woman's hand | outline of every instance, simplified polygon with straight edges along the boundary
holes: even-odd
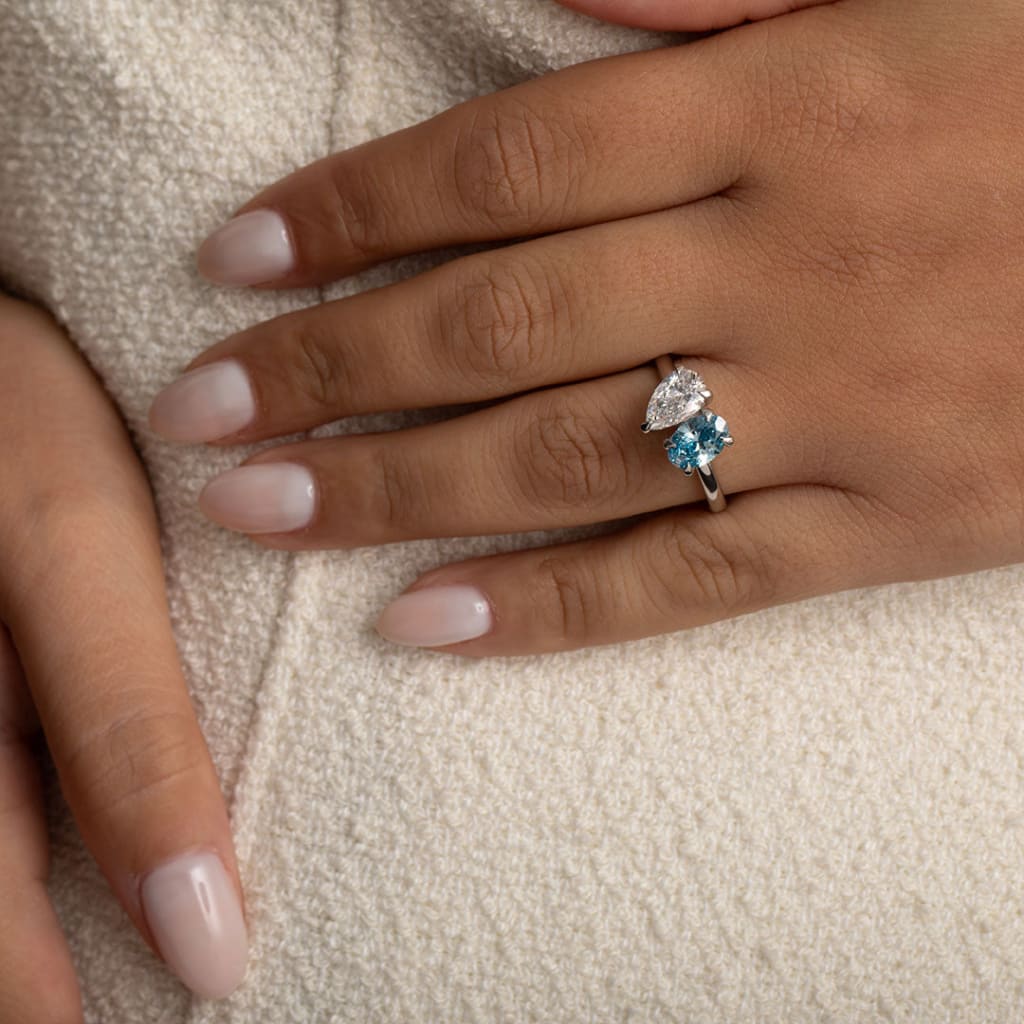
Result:
[[[468,255],[400,283],[276,318],[222,340],[155,400],[151,423],[169,438],[229,443],[273,438],[356,413],[461,403],[493,403],[445,422],[389,433],[316,440],[271,448],[207,485],[200,504],[212,518],[276,548],[351,547],[421,537],[526,531],[647,515],[626,530],[596,539],[466,561],[429,572],[384,612],[378,627],[391,639],[477,656],[548,651],[643,637],[845,588],[982,569],[1024,558],[1024,299],[1024,9],[1017,0],[961,5],[938,0],[845,0],[734,29],[687,45],[589,62],[451,109],[424,123],[319,161],[264,190],[201,247],[200,268],[215,281],[280,288],[327,282],[396,255],[459,243],[510,239],[514,244]],[[710,514],[697,484],[668,463],[659,438],[638,430],[657,377],[649,361],[672,350],[702,374],[737,442],[713,464],[731,503],[723,514]]]
[[[49,856],[39,783],[31,747],[40,722],[65,794],[83,837],[132,922],[186,983],[202,996],[224,996],[240,982],[246,958],[246,936],[228,818],[217,780],[182,678],[166,606],[158,536],[147,482],[121,422],[96,379],[50,317],[27,303],[0,296],[0,546],[0,1024],[82,1020],[77,985],[69,952],[46,890]]]

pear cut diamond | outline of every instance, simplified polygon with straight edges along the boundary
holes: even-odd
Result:
[[[702,379],[696,372],[686,369],[678,369],[662,380],[652,395],[646,413],[645,430],[653,430],[671,427],[688,420],[700,412],[704,405],[706,387]]]

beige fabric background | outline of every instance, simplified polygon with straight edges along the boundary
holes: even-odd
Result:
[[[274,294],[216,290],[192,269],[196,243],[255,190],[309,160],[422,119],[457,101],[581,59],[676,40],[602,25],[536,0],[0,0],[0,281],[52,309],[100,371],[135,432],[159,497],[175,626],[191,687],[232,807],[252,929],[253,956],[246,986],[224,1004],[193,1002],[129,929],[55,798],[55,896],[82,972],[89,1024],[296,1022],[609,1022],[1012,1021],[1024,1016],[1024,827],[1021,569],[836,596],[654,641],[557,657],[476,663],[386,646],[369,628],[377,608],[427,567],[467,554],[538,541],[538,537],[412,543],[375,550],[293,556],[265,552],[204,522],[194,507],[199,486],[240,454],[164,445],[145,430],[148,400],[194,353],[245,324],[409,273],[428,260],[405,260],[320,291]]]

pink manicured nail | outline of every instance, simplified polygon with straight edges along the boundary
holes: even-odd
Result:
[[[466,585],[445,585],[420,589],[401,595],[383,610],[376,624],[377,631],[386,639],[402,645],[425,647],[436,647],[475,639],[489,632],[493,624],[493,614],[487,598],[476,588]]]
[[[141,886],[141,899],[145,916],[161,954],[171,969],[193,992],[204,998],[216,999],[225,997],[238,987],[245,973],[248,950],[246,925],[235,889],[219,857],[214,853],[202,852],[184,855],[157,868],[146,877]]]
[[[286,532],[306,527],[313,518],[316,499],[315,483],[312,474],[302,465],[286,462],[275,462],[238,467],[216,477],[207,484],[199,498],[200,509],[211,519],[227,528],[251,534]]]
[[[153,430],[170,440],[186,442],[212,441],[234,433],[248,425],[255,417],[256,405],[246,371],[238,361],[225,360],[208,364],[184,374],[157,395],[150,408],[149,421]]]
[[[294,265],[294,254],[286,225],[282,217],[271,209],[259,209],[240,215],[228,221],[204,240],[197,253],[197,262],[200,273],[215,283],[227,285],[252,285],[272,280],[290,271]]]

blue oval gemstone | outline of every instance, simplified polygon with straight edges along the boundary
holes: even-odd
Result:
[[[672,435],[666,446],[669,462],[681,469],[694,469],[700,466],[706,466],[720,453],[725,445],[724,439],[728,434],[728,427],[724,418],[710,410],[705,409],[679,426]]]

